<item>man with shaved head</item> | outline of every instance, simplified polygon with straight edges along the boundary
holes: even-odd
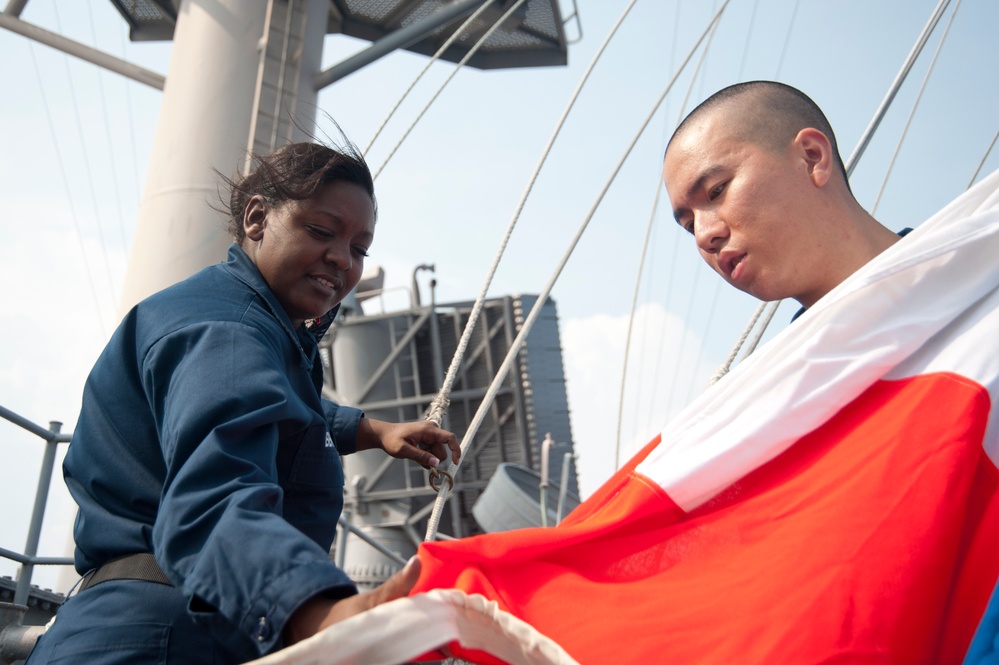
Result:
[[[698,108],[675,134],[665,156],[665,180],[677,221],[694,235],[704,259],[730,283],[765,300],[793,297],[810,311],[686,407],[555,529],[526,529],[420,545],[421,577],[412,593],[454,588],[498,603],[494,618],[510,613],[562,647],[566,656],[532,638],[528,646],[542,659],[590,663],[960,663],[999,574],[999,470],[999,382],[999,171],[988,177],[901,241],[864,211],[851,195],[831,130],[816,106],[798,91],[776,83],[751,83],[727,89]],[[483,663],[483,651],[459,639],[447,645],[451,656]],[[481,635],[492,631],[486,619],[469,623]]]
[[[899,240],[899,236],[876,221],[853,197],[832,129],[819,107],[801,91],[777,82],[755,81],[728,86],[701,103],[680,125],[667,146],[664,163],[664,178],[676,221],[694,237],[702,258],[730,284],[765,301],[793,298],[807,308],[883,250]]]
[[[676,222],[694,236],[700,256],[731,285],[767,302],[791,297],[807,309],[899,240],[899,235],[884,227],[856,202],[849,185],[833,131],[819,107],[800,90],[774,81],[745,82],[725,88],[694,108],[673,134],[664,155],[664,177]],[[966,194],[967,202],[950,206],[950,227],[941,226],[942,211],[929,231],[938,235],[930,242],[912,237],[904,259],[892,258],[844,288],[839,301],[826,301],[836,316],[817,319],[808,334],[829,333],[820,353],[803,354],[797,369],[803,376],[840,362],[861,373],[870,368],[870,379],[890,378],[884,385],[903,386],[905,381],[928,380],[927,368],[946,376],[950,359],[970,358],[960,377],[991,376],[994,332],[975,341],[964,332],[941,334],[922,345],[905,340],[923,334],[914,323],[936,320],[956,329],[988,315],[976,313],[973,306],[959,315],[941,313],[908,297],[910,290],[919,290],[922,299],[930,291],[949,294],[973,290],[995,276],[975,277],[974,268],[983,259],[947,258],[957,269],[950,273],[932,273],[936,279],[883,280],[882,292],[863,290],[866,309],[843,304],[844,295],[862,291],[859,286],[904,265],[916,265],[939,248],[942,256],[952,239],[964,234],[965,247],[977,247],[986,235],[979,229],[971,233],[962,228],[996,228],[996,221],[971,222],[978,215],[987,220],[985,194]],[[973,588],[974,600],[965,597],[952,607],[975,605],[975,611],[942,610],[950,622],[936,646],[939,658],[921,653],[926,662],[958,662],[952,657],[962,652],[972,635],[971,628],[980,626],[964,662],[999,664],[999,587],[986,607],[987,590],[993,589],[995,574],[991,567]],[[951,394],[932,399],[933,409],[916,408],[871,437],[864,454],[892,447],[933,458],[931,451],[963,442],[963,434],[934,435],[922,441],[914,433],[926,427]],[[821,380],[810,391],[806,381],[796,378],[787,403],[779,412],[791,420],[808,410],[808,397],[829,387]],[[982,505],[996,505],[997,483],[979,483],[970,495],[975,499],[966,513],[955,509],[952,518],[956,522],[983,513]],[[866,462],[859,464],[850,482],[864,475],[886,496],[912,479],[880,473]],[[945,539],[929,537],[920,528],[911,533],[910,551],[946,548]],[[871,422],[890,418],[891,405],[870,406],[861,395],[834,418],[862,403]],[[936,572],[942,579],[976,570],[973,557]],[[873,347],[887,350],[881,357],[849,343],[868,334]],[[920,597],[901,584],[895,591],[905,604]],[[855,594],[858,574],[839,581],[840,588]],[[764,395],[748,412],[781,398],[780,391]],[[909,344],[906,365],[893,356],[895,345]],[[804,343],[799,339],[785,339],[785,353],[794,353]],[[932,520],[932,511],[921,513],[912,508],[914,524]],[[996,465],[982,456],[982,474],[995,474]],[[994,534],[994,526],[983,521],[970,528]],[[984,347],[986,361],[974,356],[968,350]],[[946,477],[947,469],[937,460],[929,464]],[[778,419],[771,431],[794,426]],[[938,506],[949,501],[949,491],[941,493]],[[983,444],[986,451],[995,446],[986,436]],[[895,650],[896,662],[911,662]],[[835,405],[837,385],[827,398]],[[980,306],[982,313],[995,310],[994,306]],[[958,415],[943,420],[963,423]],[[835,328],[850,331],[837,337]],[[948,622],[937,621],[934,631]],[[914,484],[925,490],[925,480]]]

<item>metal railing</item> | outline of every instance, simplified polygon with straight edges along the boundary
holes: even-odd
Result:
[[[48,430],[0,405],[0,417],[45,440],[45,446],[27,538],[23,554],[0,547],[0,557],[15,561],[20,564],[14,598],[14,605],[27,605],[32,575],[36,565],[73,565],[73,559],[68,557],[38,557],[37,552],[56,456],[57,445],[71,441],[71,434],[61,434],[62,422],[50,421]]]
[[[20,564],[13,603],[24,606],[27,602],[34,565],[74,565],[73,557],[38,557],[37,552],[41,530],[48,497],[58,444],[68,443],[73,435],[61,433],[62,422],[50,421],[48,430],[0,405],[0,417],[45,440],[45,449],[24,553],[19,553],[0,547],[0,556]],[[345,517],[341,516],[339,520],[340,527],[352,533],[371,546],[397,561],[400,565],[405,563],[405,559],[387,549],[379,542],[349,522]]]

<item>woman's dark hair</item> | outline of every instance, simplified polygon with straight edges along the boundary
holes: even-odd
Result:
[[[250,199],[255,195],[261,195],[269,204],[277,205],[290,200],[304,200],[312,197],[328,184],[341,181],[353,183],[363,188],[370,197],[377,213],[373,181],[370,171],[363,157],[352,143],[336,149],[315,142],[300,142],[286,145],[265,156],[253,155],[254,168],[248,175],[231,179],[219,173],[223,184],[229,191],[228,216],[227,229],[238,243],[244,241],[243,216]]]

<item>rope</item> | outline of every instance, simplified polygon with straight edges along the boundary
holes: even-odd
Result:
[[[712,330],[713,323],[716,312],[722,285],[724,284],[724,280],[714,280],[715,286],[712,296],[706,323],[703,329],[706,337],[708,332]],[[707,348],[707,344],[703,342],[699,346],[698,355],[694,367],[695,374],[703,363]],[[688,388],[684,404],[689,403],[693,397],[696,384],[693,380],[688,383]]]
[[[792,12],[785,39],[779,59],[775,77],[776,81],[780,79],[780,74],[783,66],[793,30],[795,19],[797,15],[800,3],[800,0],[796,0]]]
[[[957,0],[952,13],[926,71],[918,92],[899,138],[870,213],[873,217],[877,210],[912,121],[914,117],[943,46],[946,40],[959,8],[961,0]]]
[[[117,302],[118,298],[110,264],[104,242],[105,235],[101,221],[101,216],[93,176],[94,169],[89,167],[91,163],[86,141],[87,134],[84,130],[80,110],[80,106],[77,100],[75,80],[70,70],[69,59],[68,55],[63,54],[62,59],[69,84],[68,88],[74,111],[74,117],[84,162],[88,167],[84,169],[94,215],[98,236],[101,240],[98,244],[100,256],[104,266],[104,271],[107,278],[109,291],[113,302]],[[57,6],[53,5],[54,16],[58,31],[62,33],[60,17]]]
[[[488,290],[513,231],[540,172],[569,114],[600,57],[637,0],[631,0],[598,49],[573,92],[537,162],[502,238],[499,247],[478,295],[475,301],[440,390],[431,403],[426,418],[440,426],[450,401],[449,396],[460,366],[485,300]],[[432,483],[437,481],[443,474],[449,474],[450,462],[442,461],[442,465],[430,471]],[[436,522],[432,522],[434,527],[432,532],[436,533]],[[428,541],[430,538],[430,530],[428,529]],[[453,475],[451,485],[453,489]]]
[[[967,186],[966,189],[970,189],[974,183],[980,172],[987,160],[987,159],[996,143],[999,138],[999,131],[998,129],[992,140],[981,161],[976,169]]]
[[[463,455],[467,450],[499,389],[516,357],[523,342],[538,317],[555,283],[582,235],[617,175],[679,76],[679,71],[670,81],[627,148],[598,195],[596,200],[571,241],[551,277],[539,296],[492,381],[463,438],[460,448]],[[448,491],[442,486],[438,493],[429,521],[425,540],[434,540]],[[731,0],[725,0],[688,54],[680,69],[682,71]],[[453,474],[456,474],[459,465],[454,465]],[[466,327],[466,332],[470,331],[471,321]]]
[[[922,50],[930,34],[937,24],[950,0],[940,0],[934,11],[907,57],[884,99],[875,114],[850,158],[846,166],[847,176],[851,175],[884,116],[902,84]]]
[[[744,360],[753,353],[758,345],[780,305],[781,301],[774,301],[769,304],[769,308],[764,316],[757,333],[747,346],[742,358]]]
[[[743,51],[737,80],[741,81],[743,78],[745,67],[748,60],[749,47],[751,42],[751,38],[758,8],[759,0],[754,0],[753,6],[748,24],[746,36],[746,40]]]
[[[451,35],[431,58],[398,100],[374,134],[363,152],[367,154],[390,120],[406,98],[429,69],[433,63],[440,59],[447,50],[464,32],[495,0],[486,0],[479,8],[474,11],[458,29],[454,31]]]
[[[766,302],[761,302],[754,311],[744,329],[726,358],[716,372],[709,381],[709,386],[715,383],[728,373],[731,366],[746,340],[762,314],[767,304]]]
[[[523,4],[526,0],[517,0],[483,35],[469,51],[459,62],[444,82],[427,103],[404,133],[400,139],[390,152],[383,163],[373,175],[373,179],[377,179],[379,175],[432,104],[461,68],[479,49],[504,22],[510,16]]]
[[[130,92],[131,86],[127,81],[124,86],[126,105],[126,114],[128,118],[128,124],[129,136],[131,140],[131,169],[133,184],[133,189],[136,201],[141,200],[141,190],[138,175],[140,171],[138,167],[138,162],[136,146],[136,138],[134,120],[134,116]],[[127,38],[124,30],[119,31],[121,39],[121,52],[122,60],[127,60]],[[126,254],[128,244],[126,241]]]
[[[657,186],[651,213],[649,219],[643,244],[631,307],[626,335],[620,392],[615,446],[614,469],[619,469],[620,444],[623,415],[625,389],[633,326],[644,266],[651,234],[653,229],[662,189],[662,183],[657,179]]]
[[[693,319],[694,306],[699,302],[697,296],[698,286],[703,270],[694,270],[692,279],[686,292],[687,298],[686,306],[681,320],[684,324],[682,329],[676,355],[676,371],[672,372],[669,389],[664,404],[671,405],[677,392],[677,388],[679,381],[679,366],[686,354],[687,341],[691,334],[686,323]],[[653,404],[650,407],[650,420],[652,408],[657,405]]]
[[[652,363],[653,371],[653,377],[651,383],[651,394],[648,403],[648,413],[644,421],[646,428],[650,427],[658,400],[659,381],[662,365],[662,360],[666,344],[657,344],[656,361]],[[665,309],[669,311],[672,298],[674,292],[673,285],[679,253],[679,242],[673,242],[668,267],[667,277],[664,283],[668,286],[665,301]],[[659,329],[661,338],[665,333],[668,321],[665,316]],[[641,373],[638,380],[641,386]]]
[[[103,68],[97,68],[98,86],[105,131],[106,143],[108,150],[111,182],[117,184],[118,180],[115,155],[113,148],[115,144],[112,138],[109,117],[107,99],[103,81]],[[126,240],[124,215],[121,197],[121,188],[115,185],[114,191],[120,236],[123,255],[128,256],[128,245]],[[97,37],[92,4],[88,4],[88,9],[91,37],[91,41],[96,46],[98,42]]]
[[[679,30],[681,23],[682,0],[678,0],[675,6],[672,37],[670,44],[669,70],[673,71],[676,61],[676,52],[679,41]],[[664,345],[660,344],[658,348],[656,361],[652,364],[653,370],[651,397],[649,401],[649,411],[645,420],[646,424],[651,423],[659,382],[659,373]],[[665,283],[671,287],[676,264],[678,245],[674,243],[671,259],[668,263],[668,275]],[[645,337],[650,326],[647,318],[643,330],[642,347],[645,347]],[[639,366],[639,372],[637,380],[638,385],[642,385],[642,378],[645,364]],[[617,441],[619,446],[621,421],[621,415],[619,415]],[[671,290],[667,289],[666,305],[668,309]],[[649,279],[652,283],[654,265],[650,268]],[[615,456],[615,468],[617,468],[617,450]],[[663,136],[661,141],[665,144],[667,136]],[[641,419],[636,415],[636,421]],[[661,325],[660,332],[664,330]],[[627,362],[627,350],[625,357]]]
[[[73,199],[68,177],[66,171],[66,162],[63,158],[60,149],[61,142],[56,132],[51,110],[32,44],[32,40],[28,40],[27,45],[38,84],[40,93],[45,111],[45,115],[56,156],[56,160],[69,207],[70,214],[76,234],[81,259],[87,279],[102,340],[107,340],[109,336],[107,331],[94,277],[94,272],[87,257],[82,230]]]
[[[720,23],[716,23],[712,28],[705,47],[702,51],[681,104],[681,108],[678,114],[674,127],[678,126],[683,118],[694,89],[698,82],[698,77],[701,72],[701,68],[705,61],[711,44]],[[682,321],[686,322],[691,319],[696,299],[697,285],[702,271],[695,271],[692,283],[687,291],[687,306]],[[674,371],[670,383],[665,404],[671,404],[679,382],[679,371]],[[686,328],[681,335],[677,358],[683,359],[688,337]],[[654,406],[654,402],[650,406],[650,420]]]

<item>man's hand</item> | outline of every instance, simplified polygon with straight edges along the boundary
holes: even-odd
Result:
[[[305,639],[334,624],[386,602],[407,596],[416,583],[420,573],[420,561],[415,555],[409,561],[404,568],[375,589],[336,601],[320,597],[312,598],[299,607],[289,618],[284,631],[285,643],[290,645]]]
[[[424,421],[401,423],[391,423],[362,417],[358,426],[357,443],[357,450],[380,448],[393,457],[412,460],[429,469],[435,467],[450,454],[453,463],[457,464],[460,458],[460,448],[454,434],[439,428],[431,421]]]

